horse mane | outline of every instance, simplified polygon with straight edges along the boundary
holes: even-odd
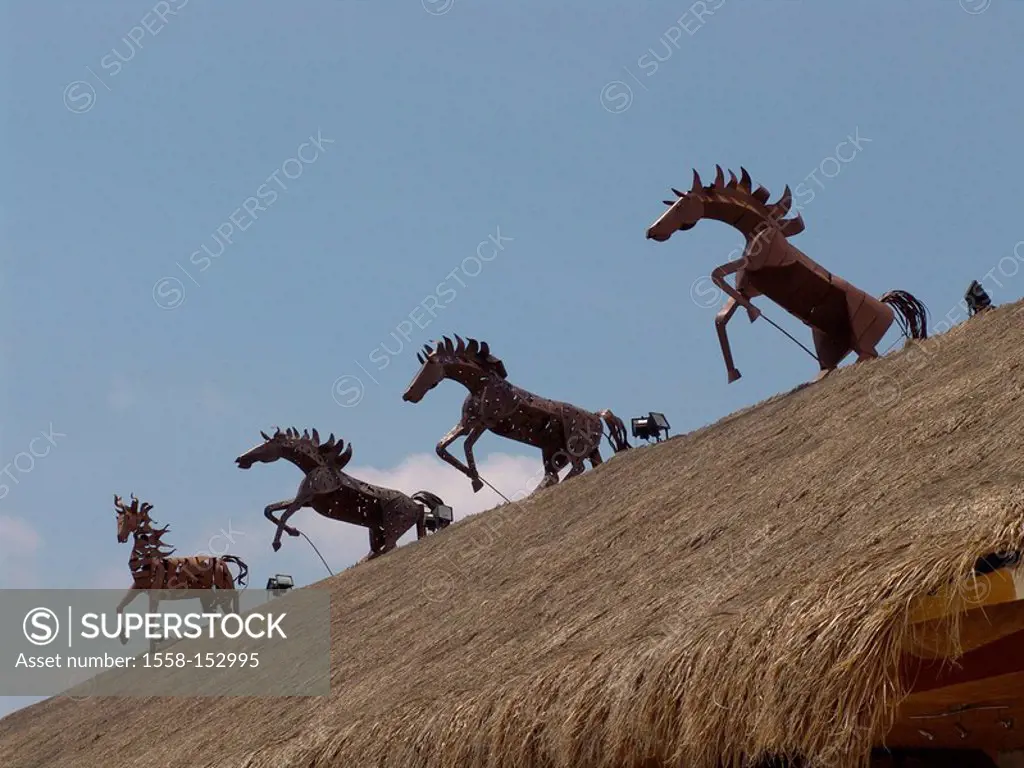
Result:
[[[161,537],[170,530],[170,524],[165,525],[161,528],[152,527],[154,522],[147,514],[140,521],[133,532],[133,537],[136,550],[140,550],[140,554],[147,556],[167,557],[177,549],[161,541]],[[162,548],[171,548],[167,551],[161,551]]]
[[[262,436],[268,441],[275,440],[281,441],[291,450],[319,457],[323,463],[338,469],[344,467],[352,457],[352,447],[351,443],[346,444],[343,440],[339,440],[331,433],[326,441],[321,442],[320,435],[314,427],[311,431],[307,428],[300,433],[295,427],[290,427],[283,431],[277,428],[274,434],[269,437],[261,432]]]
[[[795,218],[786,219],[792,204],[792,194],[788,185],[778,200],[772,204],[768,202],[771,194],[768,189],[760,185],[754,190],[752,180],[747,170],[741,166],[741,175],[738,179],[733,170],[728,171],[730,179],[727,183],[721,165],[716,165],[716,178],[712,184],[704,186],[697,169],[693,169],[693,183],[691,189],[686,193],[673,189],[676,195],[681,198],[689,194],[699,195],[715,202],[738,204],[754,210],[765,220],[776,223],[784,236],[789,237],[800,233],[806,227],[799,212]],[[665,200],[665,204],[672,205],[676,202]]]
[[[468,362],[498,376],[502,379],[507,379],[507,372],[503,363],[500,359],[492,355],[488,344],[472,338],[466,341],[454,333],[456,342],[445,336],[432,348],[428,345],[424,345],[423,352],[417,354],[417,359],[422,363],[431,358],[437,359],[446,358]]]

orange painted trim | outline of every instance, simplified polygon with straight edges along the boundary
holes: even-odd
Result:
[[[958,636],[952,634],[948,619],[934,619],[910,625],[901,647],[905,653],[924,658],[949,658],[958,653],[966,653],[1024,629],[1024,599],[983,606],[966,612],[961,616]]]
[[[944,659],[927,659],[906,655],[901,660],[899,675],[901,680],[910,694],[914,694],[997,676],[1015,673],[1024,671],[1024,629],[964,654],[954,662]]]
[[[948,616],[960,612],[965,612],[979,607],[1015,601],[1024,599],[1024,567],[1014,569],[1001,569],[992,573],[975,577],[959,585],[951,585],[940,590],[936,594],[920,598],[913,607],[910,614],[910,622],[915,624]]]

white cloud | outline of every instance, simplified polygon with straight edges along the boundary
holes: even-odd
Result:
[[[37,586],[34,576],[36,555],[40,548],[42,539],[33,527],[24,519],[7,515],[0,515],[0,588],[25,588]]]

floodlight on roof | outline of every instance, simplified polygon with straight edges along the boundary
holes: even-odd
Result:
[[[661,438],[661,433],[664,432],[666,439],[670,428],[670,424],[663,413],[655,412],[649,412],[647,416],[632,418],[631,423],[633,437],[649,441],[653,439],[660,442]]]
[[[276,596],[280,595],[294,587],[294,581],[291,575],[277,574],[268,579],[266,589]]]
[[[991,299],[980,283],[975,280],[970,285],[964,297],[969,312],[969,316],[973,316],[982,311],[992,308],[992,304]]]
[[[424,525],[428,531],[435,532],[446,527],[452,523],[454,519],[453,507],[446,505],[442,499],[434,494],[426,491],[419,491],[410,497],[425,507],[424,518]]]

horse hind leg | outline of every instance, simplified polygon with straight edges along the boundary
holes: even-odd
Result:
[[[542,453],[543,470],[545,474],[539,485],[534,490],[534,492],[553,486],[559,482],[558,472],[560,468],[557,466],[554,453],[545,449]]]
[[[563,482],[568,480],[581,474],[585,471],[585,466],[583,458],[578,458],[574,457],[571,463],[572,467],[563,480]]]
[[[819,381],[837,368],[839,364],[852,350],[848,342],[825,333],[817,329],[813,329],[813,339],[817,358],[821,369],[814,381]]]

